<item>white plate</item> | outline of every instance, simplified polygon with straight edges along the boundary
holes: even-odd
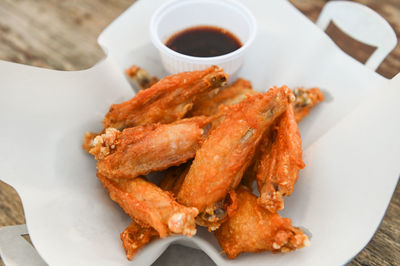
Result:
[[[327,101],[319,106],[301,125],[307,168],[302,172],[293,195],[286,200],[283,215],[292,218],[294,225],[306,227],[312,234],[312,246],[289,254],[245,254],[232,261],[220,254],[221,250],[213,236],[201,229],[195,238],[171,237],[153,242],[141,251],[132,262],[127,262],[118,236],[129,223],[129,219],[108,196],[95,177],[95,161],[80,148],[84,131],[100,131],[102,119],[111,103],[120,102],[134,96],[121,70],[134,63],[158,75],[164,74],[155,49],[149,44],[148,25],[152,13],[164,0],[141,1],[135,4],[111,24],[99,37],[99,42],[108,54],[107,58],[91,69],[77,72],[64,72],[41,69],[0,61],[0,148],[0,178],[15,188],[21,196],[30,234],[36,248],[49,265],[149,265],[172,243],[179,242],[202,249],[219,265],[265,265],[270,264],[293,265],[334,265],[346,263],[364,247],[373,235],[383,216],[398,179],[400,159],[400,116],[396,115],[400,78],[388,81],[340,51],[328,37],[286,1],[243,1],[256,16],[259,31],[253,47],[239,75],[252,81],[257,89],[263,90],[272,85],[319,86],[327,92]]]

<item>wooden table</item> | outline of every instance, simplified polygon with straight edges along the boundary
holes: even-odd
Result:
[[[90,67],[104,56],[96,41],[97,37],[106,26],[136,0],[111,0],[107,1],[97,0],[66,1],[60,0],[2,0],[0,4],[0,59],[25,64],[60,70],[78,70]],[[398,184],[385,216],[378,230],[368,245],[351,261],[349,265],[400,265],[400,185]],[[14,189],[0,181],[0,226],[23,224],[25,220],[20,200]],[[400,6],[397,0],[383,0],[379,1],[367,0],[356,0],[371,7],[385,17],[396,31],[398,38],[400,38]],[[360,44],[353,42],[331,27],[328,31],[339,46],[347,47],[348,52],[363,61],[366,57],[365,52],[370,53],[371,49],[367,47],[360,48]],[[386,77],[390,78],[400,71],[400,46],[399,44],[378,69],[378,73]],[[321,0],[292,0],[290,1],[314,22],[317,18],[321,9],[327,1]]]

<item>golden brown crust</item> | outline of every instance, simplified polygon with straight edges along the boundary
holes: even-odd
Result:
[[[109,193],[111,199],[118,203],[125,212],[134,220],[141,224],[150,226],[156,230],[162,238],[172,233],[193,236],[196,232],[196,228],[194,219],[198,213],[197,209],[183,206],[176,202],[171,193],[162,190],[162,189],[140,177],[134,179],[124,180],[112,180],[98,173],[97,176]]]
[[[290,219],[281,218],[276,212],[283,204],[282,197],[291,193],[298,176],[298,170],[304,166],[301,157],[301,142],[296,123],[306,116],[311,108],[323,100],[322,92],[317,87],[309,90],[295,89],[296,98],[287,87],[274,88],[263,94],[252,90],[250,82],[240,78],[230,86],[220,89],[227,82],[227,75],[215,65],[203,71],[186,72],[168,77],[156,83],[156,79],[144,70],[132,65],[125,73],[144,90],[127,102],[113,105],[103,121],[105,128],[101,133],[85,133],[83,148],[95,156],[98,161],[98,178],[109,193],[111,199],[118,203],[133,221],[120,235],[128,259],[132,259],[141,248],[153,239],[173,234],[194,235],[196,231],[196,223],[214,231],[222,225],[215,235],[229,258],[233,258],[242,252],[258,252],[264,250],[275,252],[287,252],[306,245],[308,240],[301,230],[292,226]],[[167,173],[158,187],[139,176],[152,172],[167,169]],[[243,183],[250,187],[257,177],[261,198],[257,198],[243,187],[237,188],[247,167]],[[196,155],[194,162],[183,164]],[[200,114],[208,117],[193,117]],[[180,120],[184,117],[193,118]]]
[[[228,76],[220,68],[213,66],[202,71],[185,72],[167,77],[161,80],[148,89],[142,90],[134,97],[130,100],[122,103],[112,105],[108,114],[106,114],[103,124],[105,128],[111,127],[119,129],[141,125],[156,123],[170,123],[183,117],[192,107],[195,100],[198,95],[220,87],[227,83]]]
[[[194,160],[179,192],[177,198],[179,202],[187,206],[192,206],[197,208],[201,212],[209,208],[213,208],[214,204],[224,199],[226,195],[238,185],[246,168],[251,161],[256,147],[264,131],[279,115],[285,111],[287,107],[294,99],[294,94],[285,86],[281,88],[271,88],[268,92],[252,96],[238,104],[232,107],[223,122],[214,130],[210,134],[202,146],[197,152]]]
[[[128,260],[132,260],[139,250],[152,240],[158,238],[159,236],[158,232],[151,227],[147,226],[147,227],[140,224],[134,221],[131,222],[131,223],[120,235],[121,240]]]
[[[236,211],[237,205],[237,199],[235,191],[231,190],[222,201],[216,202],[209,206],[202,212],[196,217],[196,224],[202,226],[207,227],[210,232],[218,229],[222,223],[228,219],[229,212],[231,214]]]
[[[132,221],[132,223],[122,232],[120,236],[126,253],[127,259],[130,260],[135,256],[138,251],[152,240],[159,238],[158,232],[153,228],[145,224]],[[181,184],[190,166],[190,162],[178,166],[169,168],[161,181],[160,186],[162,190],[170,192],[174,195],[178,192]]]
[[[205,137],[203,127],[209,123],[209,118],[203,116],[180,120],[170,124],[154,124],[135,127],[126,129],[121,132],[115,129],[107,129],[105,134],[96,137],[93,143],[95,144],[90,151],[98,160],[97,168],[100,174],[104,175],[110,178],[133,178],[141,175],[145,175],[151,172],[164,170],[171,166],[179,165],[194,157],[196,152],[200,147]]]
[[[82,147],[85,151],[89,152],[92,147],[93,147],[93,142],[94,138],[98,135],[98,133],[90,132],[86,132],[84,136],[84,140],[82,146]]]
[[[298,124],[305,116],[309,114],[310,110],[324,100],[324,96],[319,88],[304,89],[302,88],[296,88],[294,91],[296,98],[292,104],[294,111],[295,118]],[[260,166],[260,158],[263,153],[267,153],[270,149],[272,133],[274,126],[270,127],[272,128],[267,129],[257,150],[252,162],[246,171],[242,179],[242,184],[252,189],[253,184],[256,179],[257,173]],[[262,184],[258,184],[259,188]]]
[[[230,106],[238,103],[245,99],[249,95],[253,95],[259,93],[258,91],[252,90],[252,86],[250,81],[240,78],[232,84],[222,89],[218,92],[209,93],[197,98],[190,113],[191,116],[205,115],[208,116],[216,114],[218,112],[221,105]]]
[[[274,253],[281,252],[288,252],[309,245],[308,237],[298,228],[292,226],[290,219],[281,217],[276,213],[272,213],[257,205],[257,197],[250,192],[244,186],[240,186],[236,191],[237,197],[237,207],[236,211],[229,215],[229,219],[224,223],[220,227],[215,233],[216,238],[228,258],[233,259],[243,252],[259,252],[268,250]]]
[[[290,106],[278,119],[269,137],[268,136],[261,141],[262,151],[257,176],[257,181],[259,186],[260,196],[258,203],[273,213],[284,208],[283,196],[287,196],[291,194],[298,177],[300,169],[304,169],[305,165],[302,159],[302,147],[300,134],[292,106]]]

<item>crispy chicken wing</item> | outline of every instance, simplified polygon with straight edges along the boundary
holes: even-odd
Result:
[[[225,105],[227,106],[236,104],[245,99],[247,95],[252,95],[260,93],[252,89],[251,82],[241,78],[239,78],[232,84],[224,88],[217,93],[209,93],[201,97],[198,97],[194,103],[193,108],[190,112],[190,116],[204,115],[209,116],[213,115],[217,113],[221,105]]]
[[[167,169],[168,167],[181,164],[194,157],[197,150],[205,138],[203,127],[209,123],[209,118],[203,116],[180,120],[170,124],[154,124],[134,127],[125,129],[121,132],[116,129],[110,128],[106,129],[105,133],[96,137],[93,142],[90,152],[99,160],[97,166],[99,173],[110,178],[133,178],[140,175],[145,175],[153,171],[158,171]]]
[[[210,231],[219,227],[219,226],[227,217],[227,212],[230,207],[233,203],[231,194],[228,194],[225,199],[218,202],[214,203],[212,208],[207,208],[207,210],[196,217],[196,224],[207,227],[209,227]],[[175,197],[178,194],[180,189],[187,174],[190,168],[191,162],[175,167],[168,169],[159,186],[164,190],[172,192]]]
[[[304,169],[305,165],[302,159],[302,147],[300,134],[292,106],[290,106],[279,118],[269,137],[265,138],[262,142],[260,161],[257,174],[257,180],[260,193],[259,204],[272,212],[283,209],[284,207],[283,196],[287,196],[292,193],[299,174],[300,169]]]
[[[242,177],[244,171],[250,163],[257,145],[264,131],[279,115],[283,113],[291,102],[294,101],[294,95],[286,86],[279,88],[271,88],[268,92],[252,96],[232,107],[223,122],[212,132],[198,151],[187,175],[177,196],[178,202],[188,206],[196,207],[201,212],[210,212],[209,208],[215,209],[215,204],[224,200],[229,191],[233,190],[239,183]],[[215,217],[210,217],[214,224]]]
[[[150,226],[156,230],[162,238],[172,233],[181,234],[188,236],[193,236],[196,232],[195,222],[194,218],[197,216],[198,212],[197,208],[183,206],[176,202],[171,193],[162,190],[162,189],[140,177],[133,179],[125,180],[115,180],[109,179],[98,173],[98,177],[104,187],[108,190],[111,199],[118,203],[127,214],[134,220],[138,222],[142,225],[146,225]]]
[[[159,238],[158,232],[153,228],[147,225],[145,225],[132,221],[130,225],[122,232],[120,236],[126,253],[127,258],[130,260],[134,257],[139,250],[151,241]],[[171,192],[174,196],[179,190],[180,186],[183,181],[185,174],[189,168],[190,163],[187,163],[168,169],[166,174],[161,181],[160,186],[161,189]]]
[[[121,240],[126,253],[127,260],[132,260],[139,250],[152,240],[158,238],[159,236],[158,232],[153,228],[149,226],[145,226],[138,223],[133,220],[131,223],[120,235]]]
[[[321,102],[324,98],[322,93],[320,89],[318,88],[305,89],[301,88],[297,88],[293,91],[295,92],[296,100],[292,104],[295,118],[298,124],[305,116],[307,116],[311,109]],[[272,143],[271,139],[272,129],[276,127],[273,124],[270,129],[267,129],[261,141],[251,164],[246,170],[241,183],[250,188],[251,188],[253,183],[256,179],[257,174],[260,164],[260,159],[261,155],[266,153],[270,151],[270,146]]]
[[[237,197],[237,209],[229,215],[228,220],[221,225],[219,229],[215,231],[215,235],[219,243],[223,250],[230,259],[234,259],[238,255],[243,252],[259,252],[268,250],[275,253],[280,252],[287,252],[307,246],[310,244],[307,236],[299,228],[293,227],[289,218],[282,218],[276,213],[272,213],[257,205],[257,197],[247,190],[244,186],[240,186],[236,191]]]
[[[130,100],[120,104],[116,104],[112,105],[108,114],[106,114],[103,124],[105,128],[111,127],[119,129],[141,125],[156,123],[169,123],[177,120],[181,118],[191,109],[196,98],[199,95],[220,87],[226,84],[228,77],[220,68],[214,66],[202,71],[185,72],[167,77],[161,80],[148,89],[140,91],[137,95]]]

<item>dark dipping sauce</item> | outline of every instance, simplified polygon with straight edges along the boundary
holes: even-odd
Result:
[[[201,57],[211,57],[224,55],[239,49],[242,45],[241,41],[237,37],[227,30],[222,28],[211,26],[195,26],[197,27],[192,27],[179,32],[170,37],[166,43],[166,46],[179,53],[190,56]]]

